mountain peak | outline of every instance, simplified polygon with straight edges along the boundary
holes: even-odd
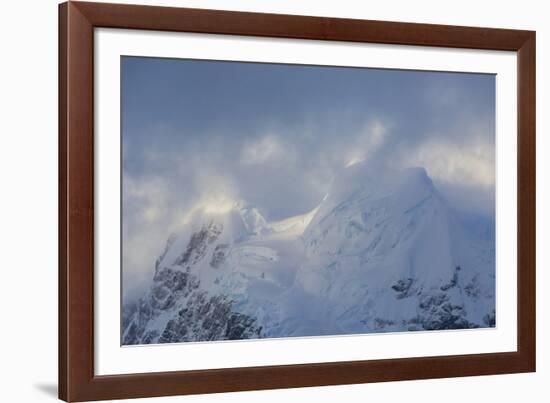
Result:
[[[326,334],[353,334],[386,331],[426,330],[494,326],[494,238],[481,242],[469,233],[438,193],[425,169],[420,167],[392,171],[365,161],[345,168],[335,177],[327,195],[316,208],[304,214],[269,223],[257,208],[240,201],[222,199],[198,205],[178,237],[172,237],[155,265],[155,273],[150,291],[132,307],[124,307],[124,344],[138,344],[268,337],[311,336]]]
[[[413,183],[420,186],[425,186],[432,187],[433,185],[424,167],[412,167],[400,169],[393,169],[364,161],[346,167],[334,178],[333,187],[343,185],[351,188],[363,185],[369,185],[373,187],[393,187],[408,183]]]
[[[438,193],[426,171],[423,167],[416,167],[401,169],[382,169],[379,165],[366,162],[360,162],[342,169],[333,180],[328,193],[320,204],[318,212],[314,221],[318,221],[335,210],[346,206],[357,205],[390,198],[402,206],[413,205],[431,195],[438,197]]]

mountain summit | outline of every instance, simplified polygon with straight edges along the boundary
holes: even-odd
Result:
[[[268,222],[256,208],[237,204],[232,208],[219,213],[199,214],[180,234],[171,237],[156,262],[151,287],[143,297],[123,307],[123,344],[138,344],[255,338],[352,334],[394,331],[458,329],[495,326],[495,259],[493,223],[451,210],[422,167],[396,171],[377,170],[363,162],[344,169],[334,180],[327,195],[317,207],[308,213],[276,222]],[[479,226],[488,227],[480,236]]]

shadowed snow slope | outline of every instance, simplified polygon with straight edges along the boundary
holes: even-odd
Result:
[[[346,168],[335,179],[328,194],[317,208],[306,214],[271,223],[266,221],[256,208],[238,206],[219,214],[199,212],[183,232],[168,239],[166,249],[157,260],[151,288],[140,300],[125,306],[123,311],[123,344],[136,344],[271,337],[330,335],[393,331],[475,328],[495,326],[495,305],[494,222],[452,211],[439,194],[423,168],[381,172],[361,162]]]

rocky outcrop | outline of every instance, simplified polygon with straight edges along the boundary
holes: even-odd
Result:
[[[188,341],[225,340],[251,338],[261,337],[261,328],[255,325],[255,319],[235,311],[231,300],[223,295],[210,295],[207,291],[200,289],[200,279],[189,269],[206,256],[207,245],[213,244],[223,230],[223,226],[212,223],[192,234],[185,250],[174,262],[171,268],[159,265],[167,251],[157,261],[153,283],[147,296],[132,304],[125,305],[123,309],[123,329],[122,344],[127,345],[159,343],[172,343]],[[218,245],[215,249],[210,264],[214,267],[223,261],[223,245]],[[168,315],[169,319],[162,328],[150,327],[152,323],[162,315]],[[171,246],[173,239],[168,239],[167,248]]]
[[[223,296],[210,296],[205,292],[198,292],[188,299],[185,307],[181,309],[170,319],[158,340],[159,343],[169,343],[191,341],[234,340],[239,339],[256,338],[261,335],[261,328],[255,326],[255,319],[232,310],[232,303]]]

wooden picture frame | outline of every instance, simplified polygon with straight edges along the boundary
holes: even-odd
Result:
[[[535,107],[535,32],[528,31],[314,17],[145,6],[69,2],[59,5],[59,398],[68,401],[100,400],[329,385],[528,372],[535,371]],[[518,289],[517,333],[518,348],[515,352],[291,365],[103,376],[94,375],[94,77],[94,29],[99,27],[305,39],[494,50],[516,51],[518,60],[518,122],[517,133],[518,217],[517,269]]]

